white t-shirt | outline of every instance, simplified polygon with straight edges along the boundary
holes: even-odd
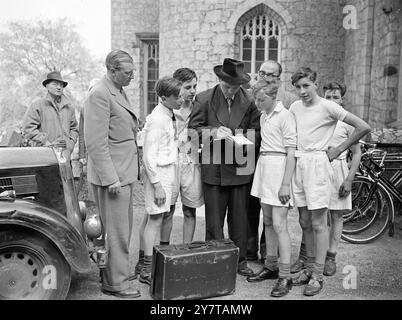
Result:
[[[298,139],[297,150],[308,152],[315,151],[327,151],[329,143],[333,135],[337,122],[344,120],[348,112],[336,103],[319,97],[317,103],[310,106],[305,106],[301,100],[295,102],[290,106],[290,111],[294,114],[297,126]]]
[[[338,121],[332,138],[329,143],[329,147],[336,147],[348,139],[352,134],[354,130],[355,129],[351,126],[343,122],[339,121]],[[346,150],[337,158],[340,159],[345,159],[348,151]]]
[[[268,115],[263,111],[260,119],[261,129],[261,138],[262,138],[260,151],[267,152],[286,152],[286,147],[296,147],[297,142],[296,123],[293,114],[285,108],[282,102],[278,102],[272,113]]]

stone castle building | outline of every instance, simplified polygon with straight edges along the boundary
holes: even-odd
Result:
[[[179,67],[189,67],[195,70],[199,78],[199,90],[204,90],[216,84],[218,80],[213,72],[213,66],[221,63],[226,56],[244,60],[249,74],[255,74],[263,61],[269,58],[280,62],[284,69],[283,78],[288,89],[293,90],[289,82],[292,73],[300,66],[309,66],[320,74],[318,81],[321,87],[326,81],[343,81],[348,87],[345,106],[350,111],[366,120],[374,127],[381,128],[402,127],[402,73],[400,69],[402,62],[402,0],[112,0],[112,48],[126,50],[134,57],[136,65],[136,75],[129,92],[131,100],[143,120],[157,102],[153,88],[158,77],[170,75]]]

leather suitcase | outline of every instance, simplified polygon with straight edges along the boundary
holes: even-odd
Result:
[[[235,290],[239,250],[231,240],[218,240],[220,241],[196,242],[190,244],[163,246],[154,246],[153,252],[152,281],[150,291],[153,298],[157,300],[172,300],[199,299],[233,294]]]

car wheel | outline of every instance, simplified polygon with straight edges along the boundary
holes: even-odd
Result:
[[[71,269],[64,257],[51,241],[37,233],[18,229],[0,231],[0,300],[56,300],[65,299],[69,289],[71,280]]]

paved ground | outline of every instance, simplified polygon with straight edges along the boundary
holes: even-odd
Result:
[[[284,299],[310,299],[314,300],[329,299],[343,300],[378,299],[402,300],[402,230],[401,215],[399,214],[398,223],[395,231],[395,236],[391,238],[385,235],[374,243],[363,245],[357,245],[341,242],[337,258],[338,266],[338,273],[332,277],[326,277],[323,291],[319,295],[312,298],[302,296],[303,287],[295,287]],[[98,278],[98,270],[94,264],[90,275],[75,275],[67,299],[74,300],[113,300],[117,298],[101,294]],[[258,283],[248,283],[244,277],[238,276],[236,283],[236,291],[233,295],[217,298],[224,300],[260,300],[271,299],[269,294],[276,281],[270,280]],[[301,235],[301,231],[298,221],[297,213],[293,210],[290,214],[290,229],[292,240],[292,260],[296,260]],[[135,230],[132,241],[132,265],[135,265],[138,254],[138,242],[137,238],[139,226],[143,212],[143,205],[135,206],[134,214],[135,218]],[[176,213],[172,235],[172,243],[181,243],[182,235],[181,229],[183,220],[181,213]],[[204,236],[204,228],[203,209],[197,213],[197,227],[194,241],[202,241]],[[356,288],[348,290],[344,288],[345,277],[350,273],[349,268],[355,269],[357,273]],[[149,293],[149,287],[134,280],[133,286],[139,288],[142,294],[141,299],[147,300],[152,299]],[[256,272],[262,266],[253,262],[249,264]]]

